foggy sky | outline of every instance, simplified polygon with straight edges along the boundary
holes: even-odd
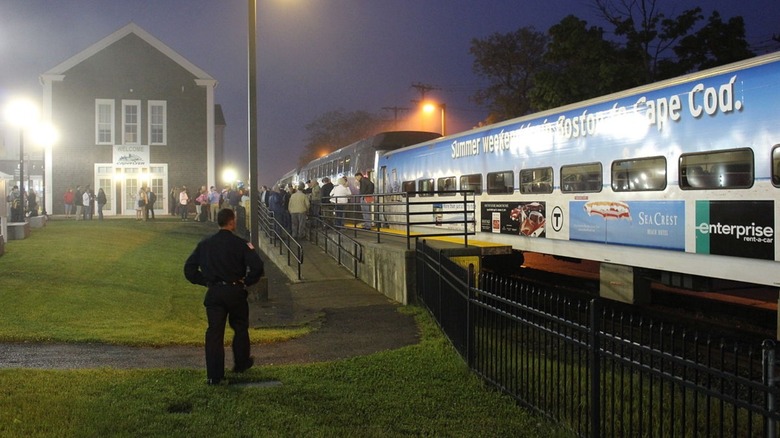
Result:
[[[591,0],[278,0],[258,0],[257,32],[260,184],[269,184],[294,167],[306,141],[305,125],[329,110],[380,112],[390,120],[394,114],[382,107],[414,108],[413,100],[421,97],[410,84],[423,83],[438,87],[427,96],[447,105],[447,133],[470,129],[487,114],[468,99],[484,83],[472,73],[473,58],[468,52],[471,40],[528,26],[544,31],[570,13],[610,31],[610,27],[595,16]],[[226,120],[227,159],[240,169],[247,169],[247,2],[243,0],[81,0],[54,1],[38,0],[0,0],[0,106],[13,96],[25,94],[39,100],[42,92],[38,76],[132,21],[219,81],[215,102],[222,105]],[[772,34],[780,34],[780,6],[776,0],[658,0],[671,15],[700,4],[706,17],[716,8],[725,21],[736,14],[745,17],[748,40],[761,54],[780,45],[771,43]],[[439,118],[428,120],[412,119],[404,128],[440,131]],[[5,130],[5,146],[12,152],[16,146],[14,136]],[[246,179],[246,171],[239,170],[242,179]]]

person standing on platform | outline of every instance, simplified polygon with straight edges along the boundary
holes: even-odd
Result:
[[[154,207],[157,197],[153,190],[149,186],[147,189],[147,202],[146,206],[148,214],[145,216],[153,220],[155,219]]]
[[[310,185],[311,189],[310,200],[311,204],[311,208],[310,213],[312,217],[317,218],[320,216],[321,200],[321,189],[319,185],[317,180],[315,178]]]
[[[374,184],[367,178],[362,175],[363,174],[359,172],[355,174],[355,178],[359,186],[360,204],[362,212],[362,216],[364,221],[361,225],[365,229],[371,229],[371,206],[373,202]]]
[[[220,230],[215,234],[201,241],[183,265],[185,278],[193,284],[202,285],[208,287],[204,300],[208,324],[205,337],[205,349],[207,376],[207,383],[211,385],[220,384],[224,378],[224,341],[225,323],[229,323],[234,332],[232,347],[234,359],[234,372],[242,373],[254,366],[254,358],[250,355],[249,322],[249,310],[246,287],[257,283],[264,274],[264,265],[258,254],[250,243],[234,234],[236,227],[235,212],[229,209],[223,209],[218,212],[217,219]]]
[[[179,214],[178,207],[178,202],[179,188],[175,187],[171,189],[169,195],[168,200],[170,215],[175,216]]]
[[[76,209],[75,215],[77,221],[82,219],[83,211],[83,193],[80,186],[76,186],[76,190],[75,193],[74,198]]]
[[[6,200],[10,205],[10,222],[24,222],[24,211],[22,204],[21,193],[18,185],[14,185],[11,191],[7,196]]]
[[[179,203],[178,207],[180,212],[182,222],[188,220],[188,211],[189,197],[186,186],[182,186],[178,199],[179,199]]]
[[[101,222],[104,219],[103,214],[103,209],[105,205],[107,202],[107,197],[105,193],[103,188],[100,188],[97,197],[98,217]]]
[[[304,183],[299,183],[298,189],[290,197],[288,208],[291,218],[291,232],[293,239],[297,240],[305,236],[306,230],[306,220],[310,205],[309,199],[308,198],[304,191]]]
[[[210,191],[208,195],[209,209],[210,212],[209,217],[210,221],[216,223],[217,221],[217,214],[219,210],[220,198],[220,194],[214,186],[210,186]]]
[[[84,190],[82,195],[83,211],[83,220],[92,220],[92,195],[91,190],[89,185],[87,185]]]
[[[137,193],[136,210],[136,220],[140,221],[141,220],[146,220],[146,215],[147,215],[146,211],[147,197],[146,192],[144,187],[141,187]]]
[[[345,177],[341,177],[330,193],[330,202],[335,203],[335,213],[336,217],[335,224],[338,228],[344,225],[343,219],[345,214],[345,208],[351,197],[352,193],[348,186],[347,180]]]
[[[74,209],[74,198],[75,198],[74,194],[73,189],[69,187],[63,196],[63,200],[65,208],[65,216],[69,219]]]

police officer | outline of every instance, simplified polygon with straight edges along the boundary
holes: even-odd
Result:
[[[258,282],[264,271],[263,263],[252,245],[233,233],[236,227],[235,211],[226,208],[218,211],[217,220],[220,230],[215,234],[202,240],[185,262],[184,269],[185,277],[192,283],[208,287],[204,301],[208,323],[205,338],[206,363],[208,384],[218,384],[224,379],[224,341],[225,324],[228,320],[234,332],[232,347],[234,358],[234,372],[244,372],[253,366],[254,358],[250,356],[250,343],[248,329],[249,312],[246,287]]]

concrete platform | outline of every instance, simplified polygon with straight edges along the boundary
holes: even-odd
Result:
[[[333,237],[326,245],[326,237],[321,233],[310,241],[302,241],[305,262],[301,265],[301,280],[297,280],[297,262],[293,261],[288,266],[286,252],[280,256],[278,247],[273,247],[264,235],[260,242],[260,249],[275,261],[276,265],[293,281],[308,282],[334,280],[359,280],[369,287],[375,289],[394,302],[406,305],[415,301],[415,253],[412,242],[412,249],[407,249],[406,238],[396,233],[383,234],[377,239],[376,233],[359,230],[347,230],[346,235],[359,243],[362,247],[362,261],[354,268],[351,260],[342,253],[341,257],[349,267],[338,266],[335,261],[339,256]],[[472,262],[478,266],[478,259],[482,256],[490,254],[502,254],[508,251],[506,245],[473,245],[465,246],[462,239],[447,238],[431,240],[431,244],[442,250],[446,256],[465,266]]]

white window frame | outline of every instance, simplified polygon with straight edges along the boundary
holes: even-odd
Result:
[[[141,100],[122,100],[122,144],[127,145],[137,145],[141,144],[141,129],[142,123],[141,104]],[[127,123],[127,107],[135,107],[137,114],[137,119],[136,123],[132,124]],[[135,141],[127,141],[127,129],[131,126],[136,126],[136,137]]]
[[[95,143],[99,145],[115,145],[115,101],[111,99],[95,99]],[[100,120],[100,108],[108,105],[110,119],[107,123]],[[110,139],[107,141],[101,141],[100,135],[101,127],[107,126],[110,131]]]
[[[150,100],[148,103],[148,126],[147,126],[149,142],[150,145],[167,145],[167,101],[155,100]],[[158,124],[154,123],[153,118],[153,108],[161,108],[162,114],[162,121]],[[159,125],[162,131],[162,137],[161,141],[154,141],[153,134],[153,126],[156,126]]]

